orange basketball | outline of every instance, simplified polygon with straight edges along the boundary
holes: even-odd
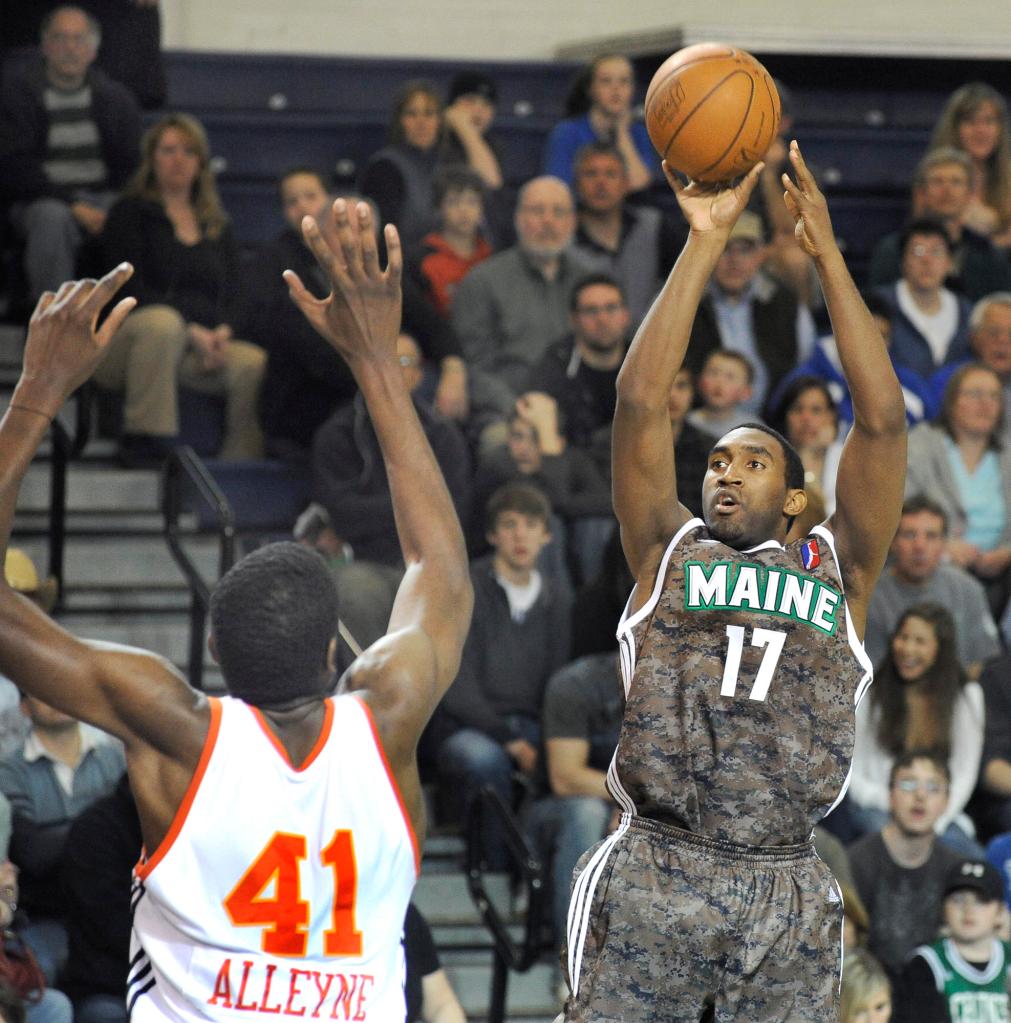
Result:
[[[744,174],[761,159],[777,134],[780,118],[780,100],[772,78],[762,64],[745,51],[720,43],[698,43],[674,53],[656,70],[645,98],[645,123],[653,145],[668,165],[695,180],[706,182],[723,182]]]

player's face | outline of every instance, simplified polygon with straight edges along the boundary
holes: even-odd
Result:
[[[812,387],[801,392],[791,405],[786,415],[786,434],[791,443],[798,448],[824,448],[835,438],[837,430],[836,417],[823,390],[817,387]]]
[[[579,165],[575,177],[576,192],[580,203],[587,210],[598,213],[605,213],[615,209],[621,205],[628,191],[627,175],[623,164],[616,156],[605,153],[596,153],[582,160]]]
[[[890,990],[886,985],[871,993],[864,1003],[854,1010],[847,1018],[845,1023],[887,1023],[891,1019],[892,1005]]]
[[[444,230],[452,234],[468,237],[473,237],[479,226],[483,212],[483,204],[480,194],[470,189],[463,189],[447,192],[440,206],[440,214]]]
[[[680,425],[685,419],[691,408],[694,398],[694,389],[691,371],[682,368],[676,376],[668,396],[668,412],[671,423]]]
[[[157,187],[163,193],[174,191],[185,191],[191,189],[200,171],[201,161],[199,150],[187,134],[178,128],[168,127],[161,134],[154,148],[152,159],[154,176]]]
[[[944,777],[928,759],[918,759],[897,771],[889,795],[889,802],[891,817],[901,832],[909,838],[932,834],[934,826],[946,808],[948,799],[948,785]]]
[[[764,432],[752,429],[737,428],[724,436],[710,453],[708,467],[703,483],[703,505],[705,522],[714,538],[738,550],[743,550],[770,539],[781,539],[785,528],[784,514],[798,514],[806,504],[802,491],[788,491],[785,484],[785,455],[776,439]]]
[[[722,291],[729,295],[734,296],[741,294],[757,274],[765,255],[765,250],[753,241],[741,239],[730,241],[719,258],[714,274],[714,279]]]
[[[954,891],[944,899],[943,913],[945,922],[955,940],[967,943],[994,936],[1002,914],[1002,903],[997,900],[985,900],[980,892],[967,888]]]
[[[919,192],[925,212],[944,219],[959,218],[965,210],[971,198],[970,180],[967,171],[961,164],[939,164],[928,171]]]
[[[936,661],[939,645],[933,626],[928,621],[911,614],[904,621],[892,639],[892,653],[897,673],[904,683],[913,683],[921,679]]]
[[[601,61],[595,70],[589,89],[589,94],[592,105],[612,117],[618,116],[630,108],[634,89],[632,65],[624,58],[616,57]]]
[[[1011,374],[1011,306],[994,304],[988,307],[978,327],[974,330],[972,338],[973,347],[982,362],[1003,378]]]
[[[527,571],[535,567],[540,552],[550,539],[550,535],[543,520],[517,511],[503,511],[498,517],[493,531],[489,533],[488,540],[495,549],[495,557],[501,559],[511,571]]]
[[[536,257],[551,258],[559,256],[570,244],[575,225],[575,215],[571,195],[565,184],[555,179],[545,178],[530,183],[526,188],[516,214],[516,227],[520,245],[526,251]]]
[[[983,101],[972,113],[959,122],[957,130],[959,143],[974,160],[981,161],[988,159],[997,145],[1001,135],[1001,121],[998,111],[991,102]]]
[[[746,369],[735,359],[714,355],[707,360],[699,378],[699,389],[708,407],[717,411],[727,411],[751,394]]]
[[[967,372],[959,383],[956,399],[951,409],[951,422],[956,434],[962,433],[979,438],[989,437],[996,428],[1003,408],[1003,390],[999,380],[992,371],[979,369]]]
[[[306,215],[316,218],[322,217],[330,198],[321,181],[314,174],[298,173],[289,176],[282,183],[280,191],[283,215],[289,226],[301,236],[301,222]]]
[[[623,346],[629,323],[629,312],[619,290],[607,284],[593,284],[581,289],[576,301],[576,307],[573,313],[573,327],[577,342],[601,354],[613,352]]]
[[[913,583],[923,582],[933,576],[943,557],[945,548],[944,524],[942,518],[930,511],[926,510],[902,516],[891,549],[895,572],[905,581]]]
[[[912,289],[919,291],[932,291],[942,286],[945,279],[952,270],[952,259],[944,240],[934,234],[914,234],[909,237],[903,256],[902,265],[902,275]]]
[[[400,112],[400,124],[405,141],[410,145],[423,150],[431,149],[437,140],[440,123],[439,110],[435,99],[426,92],[416,92],[407,102]]]
[[[524,474],[531,474],[538,471],[541,467],[542,461],[538,438],[534,426],[530,423],[520,419],[515,419],[508,425],[507,442],[510,454],[518,470]]]

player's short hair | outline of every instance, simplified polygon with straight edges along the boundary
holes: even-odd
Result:
[[[282,172],[277,178],[276,186],[279,199],[281,199],[283,186],[292,177],[303,175],[315,178],[319,183],[324,192],[330,193],[332,189],[332,184],[325,173],[317,167],[309,165],[295,165]]]
[[[627,161],[618,147],[611,142],[598,139],[584,145],[577,150],[573,162],[574,174],[578,174],[583,164],[592,157],[600,155],[612,157],[619,163],[623,170],[627,175]]]
[[[303,696],[325,695],[334,682],[327,668],[327,650],[337,631],[338,601],[336,586],[323,558],[317,552],[296,543],[289,541],[265,545],[242,559],[223,576],[212,592],[210,602],[211,632],[228,693],[256,706],[282,705]]]
[[[757,422],[745,422],[738,425],[735,429],[751,429],[766,433],[778,441],[784,453],[785,461],[785,481],[787,489],[804,490],[805,472],[802,460],[793,445],[777,430],[763,423]],[[792,524],[793,517],[789,520]]]
[[[619,293],[623,304],[627,303],[625,292],[619,281],[611,275],[603,272],[586,275],[579,279],[570,291],[569,304],[570,311],[574,313],[578,311],[578,305],[581,294],[586,289],[593,286],[601,285],[613,288]]]
[[[753,384],[755,372],[754,365],[750,359],[741,352],[732,349],[720,348],[716,348],[709,352],[703,363],[702,372],[713,358],[721,357],[737,363],[745,370],[746,380],[749,385]]]
[[[900,518],[925,512],[934,515],[942,521],[942,533],[947,537],[949,525],[948,515],[944,508],[934,499],[923,493],[916,493],[905,500],[902,506]]]
[[[506,512],[514,512],[541,520],[547,528],[551,514],[551,504],[546,495],[539,489],[531,484],[523,482],[510,482],[497,489],[490,497],[486,506],[485,521],[487,531],[492,532],[496,527],[499,516]]]
[[[970,328],[973,332],[980,327],[989,309],[995,306],[1002,306],[1011,308],[1011,291],[999,291],[987,295],[977,301],[972,310],[969,321]]]
[[[900,236],[900,244],[899,248],[900,254],[904,257],[911,238],[915,235],[936,237],[941,239],[949,256],[954,253],[954,244],[948,232],[941,221],[935,217],[924,216],[912,219],[904,227]]]
[[[965,151],[952,147],[939,147],[928,152],[921,160],[916,169],[914,176],[914,185],[921,187],[926,184],[929,172],[938,166],[959,165],[965,170],[968,182],[972,181],[973,167],[971,159]]]
[[[467,191],[473,192],[483,199],[486,191],[484,182],[478,173],[468,166],[459,164],[450,164],[437,172],[433,184],[434,205],[438,208],[449,194]]]
[[[903,752],[897,756],[890,770],[888,783],[889,791],[893,788],[899,771],[911,767],[914,762],[920,760],[927,760],[944,779],[946,786],[950,786],[950,769],[947,759],[934,750],[924,749],[914,749]]]

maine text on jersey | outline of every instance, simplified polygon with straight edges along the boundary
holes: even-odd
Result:
[[[685,609],[691,611],[734,610],[752,611],[780,616],[803,622],[828,635],[833,635],[837,627],[836,616],[842,601],[842,593],[818,579],[780,568],[751,563],[728,561],[702,562],[690,561],[685,563]]]

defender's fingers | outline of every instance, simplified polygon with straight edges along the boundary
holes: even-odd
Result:
[[[796,172],[799,185],[807,194],[817,190],[817,185],[802,155],[798,142],[794,138],[791,142],[789,155]]]
[[[96,336],[98,342],[101,347],[106,346],[130,313],[137,306],[137,298],[129,296],[122,299],[115,305]]]
[[[44,291],[41,295],[31,316],[30,322],[36,321],[55,300],[56,294],[50,291]]]
[[[332,223],[335,230],[340,253],[344,262],[347,277],[352,280],[361,276],[363,271],[363,262],[361,246],[361,241],[351,219],[351,213],[347,201],[339,198],[334,203],[332,207],[333,218]]]
[[[359,248],[364,270],[371,277],[378,277],[381,273],[379,266],[379,257],[375,226],[372,220],[372,212],[367,202],[357,202],[355,210],[357,224]]]
[[[281,274],[288,287],[289,295],[296,304],[303,308],[314,305],[324,306],[325,301],[317,298],[308,290],[296,272],[288,269]]]
[[[303,237],[316,259],[321,268],[325,271],[331,281],[339,282],[345,285],[350,284],[343,260],[339,258],[331,246],[323,237],[318,222],[312,217],[307,215],[302,222]]]
[[[781,179],[785,192],[799,208],[807,197],[802,189],[786,173],[782,173]]]
[[[113,297],[134,273],[134,267],[128,262],[123,262],[107,273],[98,282],[93,282],[93,287],[82,308],[86,315],[97,316],[101,310]]]
[[[399,284],[402,276],[403,262],[402,248],[398,230],[394,224],[387,224],[384,230],[384,234],[387,251],[387,263],[386,276],[394,283]]]

